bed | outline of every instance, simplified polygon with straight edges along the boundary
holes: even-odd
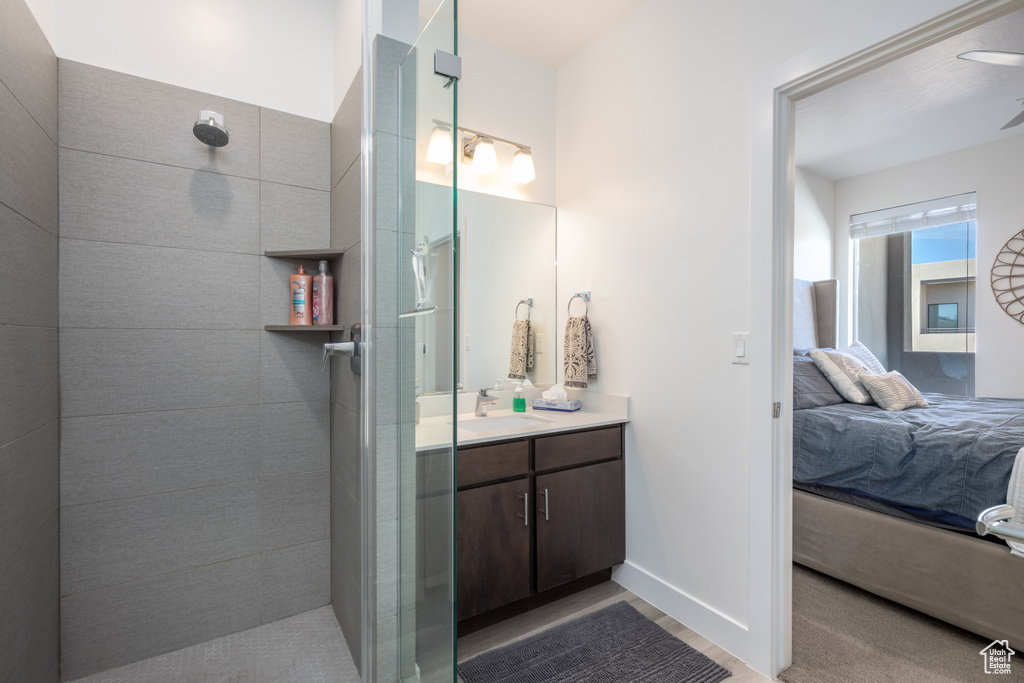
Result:
[[[876,406],[844,403],[793,411],[793,558],[796,562],[990,639],[1008,639],[1013,646],[1024,647],[1024,606],[1020,586],[1024,584],[1024,558],[1012,555],[1006,543],[976,535],[973,523],[982,510],[1005,502],[1009,473],[1018,450],[1024,446],[1024,401],[926,394],[930,406],[889,413]],[[794,347],[836,347],[836,280],[815,282],[797,281],[794,286]]]

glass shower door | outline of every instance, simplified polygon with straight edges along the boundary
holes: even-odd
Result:
[[[457,254],[455,234],[456,164],[437,164],[438,157],[453,157],[458,82],[435,73],[435,50],[457,55],[456,0],[445,0],[430,8],[423,31],[399,68],[399,177],[398,284],[400,317],[398,329],[399,373],[399,585],[398,664],[401,681],[455,681],[455,433],[457,389]]]

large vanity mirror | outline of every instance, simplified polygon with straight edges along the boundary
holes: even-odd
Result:
[[[437,350],[450,348],[452,293],[447,290],[451,269],[457,269],[459,282],[459,349],[458,390],[473,391],[494,386],[500,379],[504,388],[514,388],[514,380],[508,380],[514,321],[529,318],[533,339],[533,368],[525,375],[535,385],[553,384],[556,380],[556,207],[463,190],[458,192],[457,225],[458,250],[451,249],[451,188],[417,181],[417,214],[424,225],[437,226],[436,235],[427,234],[422,243],[427,299],[438,306],[432,314],[419,317],[416,327],[416,381],[418,394],[452,392],[451,357]]]

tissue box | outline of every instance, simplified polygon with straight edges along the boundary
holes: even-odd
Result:
[[[534,399],[533,404],[533,410],[540,410],[570,412],[581,410],[581,402],[578,400],[565,400],[565,401],[541,399]]]

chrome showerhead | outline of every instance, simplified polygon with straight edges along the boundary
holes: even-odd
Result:
[[[200,119],[194,124],[193,132],[197,139],[206,144],[213,147],[222,147],[228,145],[228,132],[226,128],[223,115],[207,110],[202,110],[200,114]]]

